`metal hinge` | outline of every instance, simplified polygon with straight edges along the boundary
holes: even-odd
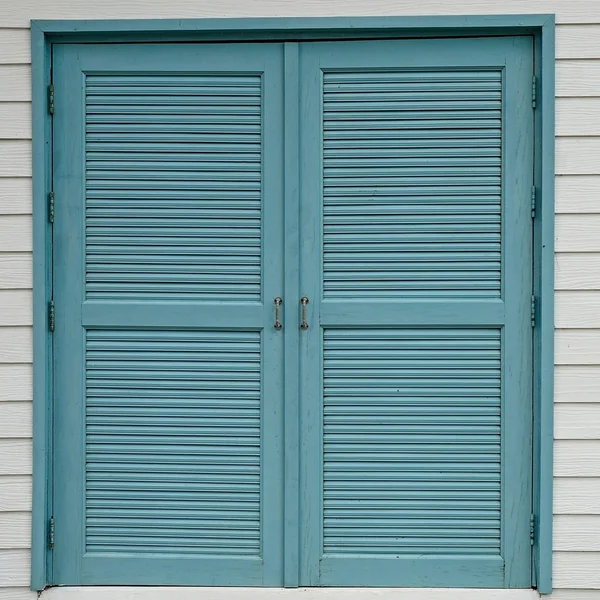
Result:
[[[537,94],[537,80],[536,76],[532,76],[532,106],[534,110],[536,108]]]
[[[50,333],[55,331],[55,305],[53,300],[50,300],[48,308],[48,317],[49,323],[48,321]]]
[[[536,214],[536,187],[532,185],[531,192],[531,215],[532,219],[535,218]]]
[[[535,542],[535,517],[532,513],[530,516],[530,544],[533,546]]]
[[[537,302],[536,297],[532,294],[531,301],[531,326],[535,328],[536,320],[536,316]]]
[[[55,195],[52,191],[48,195],[48,218],[50,223],[54,223],[55,213]]]
[[[54,549],[55,539],[55,522],[54,517],[51,517],[49,521],[48,540],[48,544],[50,549]]]
[[[49,114],[53,115],[55,110],[55,104],[54,87],[51,83],[48,87],[48,106]]]

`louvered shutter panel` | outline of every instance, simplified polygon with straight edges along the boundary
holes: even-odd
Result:
[[[62,260],[57,267],[57,353],[63,372],[57,376],[58,489],[56,584],[274,585],[280,582],[281,473],[277,462],[281,433],[280,366],[274,362],[283,342],[269,323],[271,298],[281,293],[281,258],[266,260],[279,236],[281,162],[276,151],[281,137],[281,48],[248,46],[114,46],[59,47],[56,56],[57,202],[56,253]]]
[[[304,122],[305,202],[320,193],[322,210],[307,212],[304,228],[322,232],[320,243],[306,242],[302,259],[313,272],[303,272],[318,326],[307,334],[307,355],[321,354],[322,384],[307,383],[303,394],[306,468],[307,503],[315,513],[304,552],[305,581],[325,585],[392,586],[529,586],[528,511],[530,433],[513,419],[530,423],[530,325],[527,319],[527,289],[531,290],[531,234],[526,191],[531,180],[532,107],[523,102],[532,71],[529,41],[492,41],[369,42],[339,45],[314,44],[303,51],[303,72],[309,98]]]

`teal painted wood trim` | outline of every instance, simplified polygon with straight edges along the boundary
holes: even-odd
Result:
[[[514,31],[521,33],[535,32],[547,22],[551,15],[500,15],[396,17],[347,17],[261,18],[174,19],[122,20],[35,20],[31,22],[48,34],[64,36],[60,41],[65,41],[68,36],[72,37],[105,34],[113,41],[118,34],[125,34],[129,40],[132,36],[149,34],[156,41],[156,34],[176,35],[192,33],[196,36],[213,35],[229,40],[236,34],[266,37],[271,40],[274,35],[281,35],[284,39],[335,38],[362,36],[373,37],[382,34],[415,32],[419,31],[462,31],[466,29],[507,33]]]
[[[380,587],[394,587],[400,577],[406,587],[438,587],[442,588],[461,587],[460,573],[463,569],[472,571],[475,575],[471,587],[486,588],[496,588],[504,575],[504,565],[501,557],[474,557],[470,559],[429,556],[406,556],[404,564],[400,565],[394,558],[371,557],[367,555],[346,557],[325,555],[320,562],[321,585],[340,585],[339,581],[344,581],[344,587],[363,586],[365,574],[376,572]]]
[[[550,594],[552,590],[553,470],[554,384],[554,239],[555,217],[554,179],[555,167],[555,19],[551,15],[543,24],[540,35],[536,36],[536,74],[541,87],[535,121],[536,139],[535,185],[538,189],[540,209],[534,227],[534,293],[539,298],[537,321],[538,325],[534,331],[534,513],[536,529],[536,537],[534,545],[534,580],[540,594]]]
[[[46,92],[50,79],[50,43],[42,30],[32,23],[31,32],[32,70],[33,170],[33,433],[33,468],[31,589],[41,591],[49,581],[51,554],[47,552],[47,534],[49,518],[51,514],[49,483],[51,479],[51,371],[52,349],[51,337],[48,328],[48,301],[51,295],[52,284],[51,230],[47,217],[47,205],[46,200],[51,184],[51,123],[46,104],[47,96]]]
[[[535,254],[535,290],[540,300],[537,328],[534,335],[536,401],[534,411],[535,435],[534,458],[534,502],[537,526],[535,550],[535,568],[538,591],[545,594],[551,593],[552,533],[553,366],[553,326],[554,193],[554,15],[459,16],[356,18],[302,18],[154,20],[33,20],[31,24],[33,105],[34,319],[34,432],[32,564],[32,589],[42,589],[49,582],[47,565],[50,561],[46,546],[46,533],[50,502],[49,483],[51,479],[49,446],[51,426],[50,379],[51,349],[47,328],[46,309],[51,280],[51,262],[49,233],[46,221],[46,194],[51,173],[50,164],[51,125],[46,110],[46,88],[50,74],[51,42],[88,41],[198,40],[307,39],[333,39],[454,35],[533,33],[536,39],[536,72],[540,81],[538,109],[536,115],[536,182],[541,200],[534,236]],[[297,316],[292,298],[290,321]]]
[[[298,177],[299,141],[299,44],[291,42],[284,45],[284,247],[284,334],[285,338],[284,353],[284,587],[298,587],[299,578],[299,419],[299,336],[297,304],[299,296],[299,182]]]

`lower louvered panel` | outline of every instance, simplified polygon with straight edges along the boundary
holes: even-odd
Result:
[[[260,359],[260,334],[256,332],[155,332],[90,330],[86,342],[86,550],[90,552],[256,555],[260,554],[260,463],[261,435],[260,398],[261,390]]]
[[[465,554],[498,555],[500,551],[501,497],[501,384],[500,331],[495,329],[385,329],[325,330],[324,337],[324,553],[329,554],[409,554],[454,555]]]

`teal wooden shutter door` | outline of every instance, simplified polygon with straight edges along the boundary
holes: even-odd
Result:
[[[309,297],[309,329],[302,333],[301,453],[302,546],[301,585],[520,587],[530,586],[529,520],[531,491],[531,241],[530,192],[532,180],[532,41],[528,38],[495,38],[306,44],[301,48],[301,160],[302,294]]]
[[[54,57],[56,99],[54,165],[56,205],[55,238],[56,363],[55,396],[55,584],[281,585],[281,440],[282,418],[281,373],[282,335],[272,327],[274,297],[281,294],[282,270],[281,246],[282,46],[184,45],[58,45]]]

